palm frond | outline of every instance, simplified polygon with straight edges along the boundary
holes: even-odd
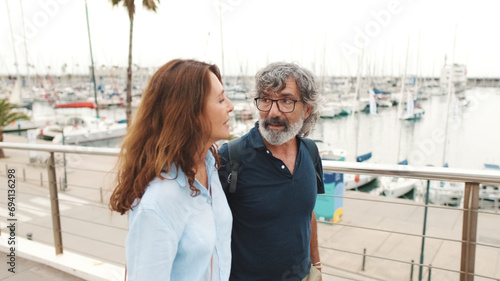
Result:
[[[15,105],[10,103],[6,100],[0,100],[0,128],[2,128],[6,126],[12,122],[17,120],[20,119],[29,120],[30,118],[26,115],[24,113],[18,112],[13,112],[12,110],[17,107]]]
[[[157,7],[160,2],[159,0],[143,0],[143,7],[149,10],[156,12]],[[156,3],[157,1],[158,3],[158,4]]]

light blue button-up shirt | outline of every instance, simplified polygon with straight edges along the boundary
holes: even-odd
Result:
[[[208,182],[212,193],[195,180],[195,187],[200,190],[200,195],[192,198],[187,178],[181,170],[177,171],[175,166],[167,173],[162,174],[166,179],[157,178],[151,181],[138,205],[129,212],[129,231],[126,241],[126,252],[127,274],[129,281],[142,280],[150,281],[154,280],[191,281],[205,280],[209,281],[211,271],[213,281],[225,281],[229,279],[231,260],[231,240],[232,216],[229,207],[214,166],[215,161],[212,153],[208,152],[205,161],[207,168]]]

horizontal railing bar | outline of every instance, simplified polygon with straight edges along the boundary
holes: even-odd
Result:
[[[463,240],[452,239],[443,237],[442,237],[426,235],[409,233],[405,232],[401,232],[390,230],[384,229],[380,229],[349,224],[346,224],[338,222],[339,223],[335,223],[335,225],[354,228],[362,229],[366,230],[382,232],[392,234],[404,235],[409,236],[421,238],[423,237],[436,240],[440,240],[459,243],[467,242]],[[470,242],[470,244],[486,247],[500,249],[500,246],[495,245],[491,244],[482,243],[474,242]]]
[[[102,240],[96,239],[97,238],[88,237],[75,233],[70,232],[66,231],[62,231],[62,234],[71,235],[84,239],[91,240],[95,242],[96,242],[108,245],[114,246],[120,248],[125,248],[125,246]]]
[[[324,171],[333,172],[353,174],[366,174],[378,176],[392,176],[417,179],[440,181],[468,182],[475,183],[480,183],[496,185],[500,185],[500,172],[480,170],[434,167],[416,167],[409,165],[395,165],[381,164],[359,163],[338,161],[326,160],[322,161]]]
[[[7,149],[29,150],[33,151],[56,152],[63,153],[86,154],[96,155],[115,156],[119,155],[120,149],[118,148],[108,148],[96,147],[74,146],[52,145],[38,144],[16,143],[0,142],[0,148]]]
[[[92,187],[82,186],[73,184],[69,184],[68,183],[67,188],[80,188],[94,190],[100,190],[100,188]]]
[[[99,223],[92,221],[78,218],[74,217],[72,217],[61,214],[60,216],[64,218],[71,219],[78,221],[85,222],[90,224],[94,224],[98,225],[115,229],[120,230],[128,231],[128,228],[125,228],[116,226],[108,225],[110,224]]]
[[[52,227],[49,227],[33,223],[32,223],[28,221],[21,221],[23,225],[29,225],[39,227],[45,229],[52,230]]]
[[[107,205],[102,205],[95,201],[88,201],[89,200],[83,197],[76,197],[74,198],[87,200],[87,203],[84,204],[86,205],[79,206],[80,208],[85,207],[92,207],[104,209],[110,211],[111,214],[111,211]],[[63,203],[65,202],[70,203],[74,203],[76,202],[71,200],[61,199],[59,197],[58,201]]]
[[[426,205],[422,203],[412,203],[412,201],[407,199],[402,199],[407,201],[405,201],[400,202],[396,201],[393,201],[383,200],[377,199],[359,198],[347,196],[343,196],[327,194],[321,194],[321,196],[328,197],[340,198],[353,200],[364,201],[379,203],[383,203],[399,205],[411,207],[424,207],[440,209],[455,211],[465,211],[461,208],[454,207],[435,205],[430,204]],[[385,196],[377,196],[383,198]],[[385,197],[386,198],[391,198],[389,197]]]
[[[338,249],[333,248],[319,245],[319,248],[321,248],[329,250],[342,252],[355,255],[364,256],[371,258],[384,260],[411,265],[427,267],[428,268],[432,268],[432,270],[438,270],[445,271],[453,273],[465,273],[472,276],[484,278],[492,280],[499,280],[493,277],[476,274],[467,273],[459,270],[454,270],[436,266],[430,266],[425,264],[415,263],[408,262],[400,260],[378,256],[354,252],[346,250]],[[334,268],[336,268],[332,266],[327,264],[322,264],[329,267]]]
[[[409,165],[396,165],[380,164],[360,163],[326,160],[322,161],[324,171],[336,172],[354,174],[368,174],[378,176],[393,176],[428,180],[482,183],[496,185],[500,185],[500,172],[451,168],[431,167],[416,167]],[[0,148],[9,149],[29,150],[51,152],[86,154],[112,156],[116,156],[120,153],[120,148],[108,148],[75,146],[49,145],[40,144],[12,143],[0,142]]]
[[[392,234],[404,235],[409,236],[421,238],[424,237],[431,239],[440,240],[459,243],[464,242],[463,240],[459,240],[441,237],[431,236],[427,235],[423,236],[422,234],[417,234],[402,232],[394,231],[390,230],[373,228],[369,227],[365,227],[357,225],[352,225],[340,223],[335,223],[335,225],[343,226],[345,227],[349,227],[367,230],[374,231],[382,232]]]
[[[117,172],[110,170],[101,170],[91,169],[79,168],[67,167],[67,170],[70,171],[83,171],[92,172],[108,174],[112,174],[116,175],[117,173]],[[57,168],[64,168],[64,165],[58,165]]]

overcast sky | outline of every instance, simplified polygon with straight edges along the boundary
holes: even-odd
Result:
[[[222,26],[225,73],[254,75],[257,70],[274,61],[287,61],[296,62],[312,70],[319,75],[355,75],[358,67],[358,59],[364,45],[364,74],[402,75],[409,37],[408,74],[431,75],[438,76],[446,58],[451,64],[455,29],[457,27],[455,63],[467,64],[468,77],[500,77],[500,37],[498,31],[500,24],[500,1],[487,0],[465,1],[439,0],[360,0],[356,1],[324,0],[294,1],[290,0],[222,0]],[[24,20],[29,62],[35,66],[29,71],[41,74],[59,74],[63,64],[68,64],[67,72],[86,72],[90,63],[84,0],[0,0],[0,74],[15,73],[15,55],[21,72],[26,74],[26,61],[21,4],[24,8]],[[219,0],[162,0],[157,13],[146,11],[140,6],[143,1],[137,1],[133,48],[134,65],[157,67],[174,58],[193,58],[215,63],[222,68],[221,31],[219,17]],[[89,18],[95,66],[127,66],[128,52],[129,20],[124,7],[112,7],[110,0],[88,0]],[[10,11],[10,24],[7,14],[7,7]]]

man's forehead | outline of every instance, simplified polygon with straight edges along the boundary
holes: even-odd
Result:
[[[285,88],[282,89],[277,91],[273,88],[272,90],[268,88],[264,89],[264,93],[269,94],[267,95],[282,96],[295,96],[300,97],[300,92],[299,92],[296,84],[295,79],[290,77],[286,79],[286,84]]]

